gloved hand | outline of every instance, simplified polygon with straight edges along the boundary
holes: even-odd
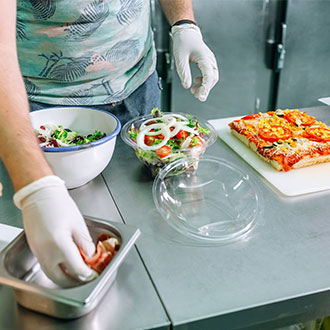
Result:
[[[194,80],[194,84],[191,89],[192,94],[202,102],[206,100],[211,89],[212,89],[219,79],[219,74],[216,60],[214,55],[204,42],[199,27],[193,24],[183,24],[185,25],[173,26],[171,30],[171,34],[173,42],[173,53],[177,71],[184,88],[190,88],[192,81],[191,72],[189,62],[193,62],[197,64],[202,73],[202,77],[196,77]]]
[[[14,196],[14,202],[16,206],[22,210],[23,220],[27,240],[32,251],[37,258],[44,273],[54,282],[63,287],[69,287],[89,281],[97,277],[97,274],[85,264],[78,250],[77,245],[89,256],[93,255],[95,248],[83,218],[80,212],[68,192],[63,181],[58,176],[46,176],[20,189]]]

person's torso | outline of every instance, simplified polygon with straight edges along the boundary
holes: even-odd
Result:
[[[150,0],[17,0],[17,42],[19,61],[30,100],[53,104],[104,104],[117,102],[125,98],[135,90],[153,71],[155,67],[155,54],[150,26]]]

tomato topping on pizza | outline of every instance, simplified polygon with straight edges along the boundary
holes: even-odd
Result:
[[[266,141],[273,142],[279,141],[280,140],[286,140],[292,136],[292,132],[287,127],[276,125],[272,125],[274,126],[260,128],[258,134],[260,138]]]
[[[260,117],[262,115],[258,113],[259,114],[252,114],[245,116],[240,119],[244,120],[252,120]]]
[[[305,130],[305,134],[307,138],[311,139],[318,142],[326,142],[330,141],[330,129],[322,127],[310,127]]]
[[[308,114],[297,109],[292,110],[288,109],[284,110],[278,109],[275,111],[248,115],[238,120],[235,120],[228,124],[232,134],[243,142],[278,171],[288,171],[293,169],[330,161],[330,127]]]
[[[302,112],[298,110],[293,110],[291,111],[286,113],[285,116],[285,120],[286,118],[289,122],[294,124],[298,126],[309,126],[315,123],[316,121],[315,117],[313,117],[304,112]]]

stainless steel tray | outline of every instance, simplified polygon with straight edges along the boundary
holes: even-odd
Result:
[[[64,289],[58,286],[48,279],[41,269],[39,263],[32,253],[27,243],[24,231],[16,237],[7,247],[0,252],[0,283],[12,287],[14,290],[16,297],[18,303],[26,308],[58,318],[76,318],[84,315],[94,309],[110,287],[116,276],[118,268],[140,234],[139,229],[115,222],[110,222],[89,217],[85,217],[86,222],[92,237],[95,241],[100,233],[104,232],[112,235],[118,239],[121,245],[117,253],[108,266],[98,278],[86,284],[76,287]]]

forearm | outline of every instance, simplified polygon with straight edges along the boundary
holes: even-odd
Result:
[[[1,51],[0,72],[0,156],[6,167],[13,184],[16,191],[28,184],[44,176],[53,174],[43,155],[42,151],[39,146],[29,118],[29,108],[28,101],[23,81],[20,72],[16,54],[16,49],[12,47],[3,47]]]
[[[171,25],[180,20],[187,19],[195,21],[194,20],[194,14],[193,9],[192,0],[159,0],[159,2],[170,24]]]

